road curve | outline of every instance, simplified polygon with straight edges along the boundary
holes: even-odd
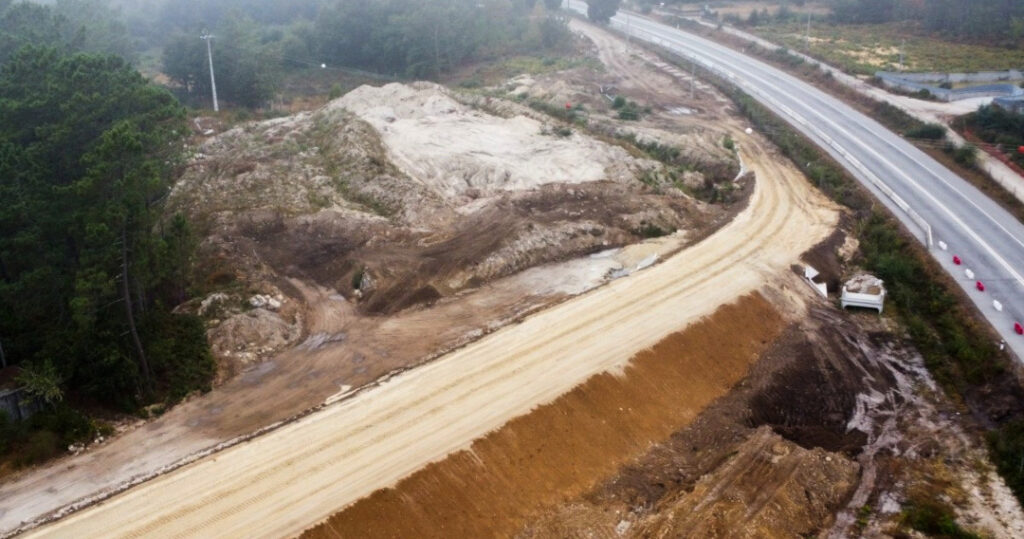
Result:
[[[977,189],[921,151],[873,120],[818,89],[773,67],[719,44],[626,11],[621,11],[611,20],[611,26],[636,38],[666,48],[723,76],[778,114],[832,155],[878,197],[927,246],[926,223],[935,241],[929,252],[964,290],[1018,358],[1024,358],[1024,336],[1015,335],[1014,322],[1024,323],[1024,225]],[[570,8],[581,13],[586,13],[586,3],[579,0],[566,0]],[[962,266],[953,264],[954,254],[964,261]],[[986,291],[978,291],[976,281],[984,283]]]
[[[597,373],[620,370],[634,354],[785,273],[801,254],[829,235],[839,219],[835,206],[812,188],[790,165],[778,162],[754,137],[738,137],[745,161],[758,177],[749,206],[719,232],[658,265],[561,304],[494,333],[466,347],[273,432],[136,487],[105,502],[28,533],[28,537],[277,537],[293,535],[374,491],[390,485],[538,406],[552,401]]]

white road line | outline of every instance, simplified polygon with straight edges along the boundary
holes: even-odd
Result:
[[[812,107],[808,107],[811,113],[853,141],[854,145],[864,150],[889,167],[926,197],[966,234],[978,244],[1023,287],[1024,279],[995,249],[936,197],[901,169],[869,146],[860,142],[853,134]],[[1019,244],[1024,244],[962,193],[943,178],[930,170],[923,164],[909,155],[896,145],[889,145],[946,185]],[[799,123],[808,127],[827,143],[834,140],[819,128],[810,123],[808,119],[800,115],[774,98],[757,89],[756,93],[769,100]],[[663,35],[656,36],[665,40],[688,52],[682,53],[698,57],[702,52],[701,48],[678,40],[685,39]],[[761,76],[748,72],[746,76],[779,93],[786,94],[783,90]],[[840,144],[838,149],[851,164],[863,172],[864,165],[854,158],[846,154],[846,150]],[[742,80],[734,73],[724,68],[718,68],[732,80]],[[897,197],[895,202],[902,207],[907,204]],[[744,86],[754,88],[753,84],[747,82]],[[713,51],[717,54],[724,54],[719,51]],[[644,31],[653,34],[653,30]]]

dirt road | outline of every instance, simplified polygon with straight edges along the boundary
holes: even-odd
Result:
[[[661,264],[505,328],[428,365],[400,375],[358,395],[248,443],[243,444],[162,477],[30,534],[34,537],[245,536],[279,537],[299,532],[343,507],[436,461],[541,404],[550,402],[597,373],[621,369],[630,357],[729,302],[760,287],[792,264],[799,255],[827,236],[838,220],[835,208],[755,138],[739,136],[743,158],[758,179],[749,207],[718,233]]]

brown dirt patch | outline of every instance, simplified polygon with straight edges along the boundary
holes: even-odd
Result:
[[[750,364],[783,329],[783,320],[770,304],[758,294],[718,310],[714,315],[638,354],[620,376],[609,374],[598,375],[557,400],[513,421],[465,450],[431,465],[399,483],[397,487],[381,490],[353,505],[307,533],[305,537],[481,537],[510,535],[520,528],[531,514],[583,492],[655,443],[689,423],[706,405],[725,393],[745,375]]]

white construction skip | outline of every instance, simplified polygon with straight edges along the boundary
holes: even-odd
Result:
[[[876,309],[882,314],[886,292],[883,285],[883,281],[869,274],[860,274],[851,279],[844,284],[841,299],[841,305],[844,309],[848,307],[858,307]]]

